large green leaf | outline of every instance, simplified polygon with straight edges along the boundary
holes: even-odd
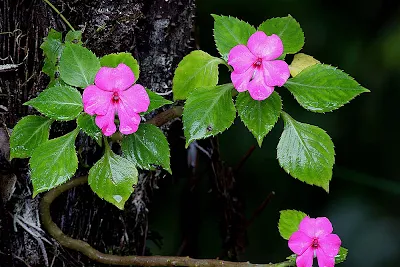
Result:
[[[266,99],[262,101],[259,101],[252,99],[248,92],[238,94],[236,101],[236,106],[239,115],[242,121],[254,136],[256,139],[260,147],[261,147],[264,138],[271,129],[272,129],[279,118],[282,107],[282,102],[280,97],[278,93],[274,92]]]
[[[150,104],[146,113],[148,113],[165,105],[172,104],[173,102],[166,99],[152,91],[148,89],[146,89],[147,92],[150,100]]]
[[[224,131],[231,126],[236,116],[236,112],[232,97],[233,84],[226,84],[224,85],[200,88],[199,88],[191,94],[189,96],[184,107],[183,118],[184,130],[184,134],[186,138],[186,148],[193,140],[202,139],[211,136],[213,136]]]
[[[101,198],[113,204],[120,209],[124,209],[124,205],[134,190],[133,186],[137,184],[138,178],[138,173],[134,164],[130,161],[117,155],[111,151],[107,143],[106,144],[106,148],[104,156],[89,170],[88,182],[92,190]]]
[[[338,254],[335,257],[335,264],[341,263],[345,261],[347,257],[348,251],[349,250],[343,247],[340,247]]]
[[[31,178],[34,190],[33,195],[34,196],[41,192],[49,190],[59,185],[64,183],[74,175],[78,166],[78,160],[75,148],[75,139],[80,130],[77,129],[65,135],[45,142],[35,149],[29,162],[31,170]]]
[[[179,64],[175,72],[173,80],[173,88],[174,100],[183,100],[187,98],[190,93],[199,87],[210,86],[215,86],[218,82],[218,64],[224,64],[224,60],[212,56],[207,53],[200,50],[196,50],[187,55],[183,59]]]
[[[130,159],[138,168],[149,170],[153,168],[153,165],[158,165],[162,167],[170,173],[171,173],[170,164],[170,153],[168,141],[161,130],[156,126],[149,124],[140,124],[139,129],[134,133],[126,136],[125,135],[121,145],[124,157]]]
[[[28,105],[33,107],[48,117],[57,120],[66,121],[74,119],[78,116],[83,109],[82,97],[79,91],[73,87],[67,86],[56,86],[47,89],[40,93],[39,96],[23,104]]]
[[[43,69],[41,70],[49,76],[51,81],[54,81],[56,77],[56,73],[58,70],[58,63],[64,48],[62,41],[62,33],[58,32],[51,28],[48,35],[44,40],[40,47],[42,49],[45,56]]]
[[[342,71],[334,67],[323,64],[317,64],[306,68],[299,73],[296,77],[290,79],[285,83],[285,87],[289,89],[301,106],[313,112],[325,112],[337,109],[347,103],[358,95],[364,92],[369,92],[369,90],[361,86],[351,77]]]
[[[113,68],[117,67],[120,63],[122,63],[130,67],[133,72],[135,77],[135,82],[139,77],[139,65],[137,61],[132,55],[131,53],[126,52],[122,52],[120,53],[114,53],[103,56],[100,60],[101,67],[102,66],[113,67]]]
[[[281,236],[285,239],[288,240],[292,234],[298,230],[300,222],[308,215],[300,211],[292,210],[283,210],[281,211],[280,212],[280,216],[278,224],[279,231]]]
[[[80,45],[71,43],[66,43],[65,48],[62,54],[60,61],[60,77],[68,84],[77,87],[85,88],[87,86],[94,83],[94,79],[96,74],[100,68],[100,63],[96,56],[89,50],[85,48]]]
[[[212,15],[214,19],[214,37],[217,48],[222,57],[226,60],[231,49],[237,45],[242,44],[246,45],[249,38],[256,30],[253,26],[245,22],[233,17],[224,16]]]
[[[317,185],[329,192],[329,182],[332,176],[332,170],[334,162],[334,146],[330,138],[326,132],[318,127],[298,122],[291,117],[286,113],[282,111],[282,117],[284,121],[284,130],[277,147],[277,156],[280,164],[286,172],[295,178],[312,185]]]
[[[95,140],[101,147],[102,144],[102,133],[100,129],[95,123],[94,116],[91,116],[85,113],[81,113],[78,117],[77,120],[77,124],[80,129],[85,133]]]
[[[32,115],[30,115],[21,119],[15,126],[12,132],[10,139],[10,159],[17,158],[26,158],[31,156],[33,152],[37,147],[43,143],[48,140],[50,126],[53,120],[44,117]]]
[[[292,54],[296,53],[300,51],[304,44],[304,34],[298,22],[294,18],[290,16],[269,19],[262,23],[257,29],[264,32],[268,35],[276,34],[280,37],[283,43],[284,49],[284,54]]]

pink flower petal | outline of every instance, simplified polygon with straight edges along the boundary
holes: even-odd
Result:
[[[335,234],[329,234],[329,235],[319,238],[318,242],[319,246],[324,252],[327,256],[331,257],[335,257],[338,253],[341,245],[341,239]]]
[[[310,237],[313,238],[315,237],[315,231],[316,219],[308,217],[303,218],[299,225],[299,231],[301,231],[303,232]]]
[[[314,251],[311,246],[310,248],[307,249],[302,255],[298,255],[296,259],[296,266],[299,267],[312,267],[314,255]],[[322,267],[321,265],[320,267]]]
[[[284,85],[290,76],[290,73],[288,65],[285,61],[279,60],[276,60],[272,61],[263,61],[262,63],[264,75],[264,79],[265,83],[269,86],[280,86]]]
[[[141,119],[139,115],[131,110],[130,107],[126,106],[121,101],[120,103],[117,107],[117,110],[120,123],[119,126],[119,131],[123,134],[131,134],[137,131],[139,124]]]
[[[267,36],[264,32],[258,31],[249,37],[247,45],[251,53],[252,53],[257,57],[261,58],[265,60],[272,60],[277,58],[282,55],[283,51],[283,44],[279,36],[272,34],[271,36]]]
[[[93,114],[101,115],[105,115],[107,112],[111,103],[112,95],[113,93],[99,89],[96,85],[90,85],[85,88],[85,89],[83,93],[83,99],[84,111],[90,115],[95,115]]]
[[[263,73],[260,71],[256,71],[253,78],[248,85],[248,90],[251,96],[254,100],[259,100],[259,101],[263,100],[267,98],[273,93],[274,89],[274,87],[267,86],[264,81]]]
[[[312,244],[313,243],[313,239],[301,231],[297,231],[293,233],[289,239],[288,244],[289,248],[295,253],[298,255],[300,255],[304,253]]]
[[[119,96],[122,103],[127,107],[136,113],[144,112],[148,109],[150,102],[149,97],[145,89],[142,85],[136,84],[127,90],[120,92]]]
[[[130,87],[134,83],[135,79],[134,75],[131,69],[126,65],[121,63],[115,68],[105,67],[101,67],[97,73],[95,78],[95,82],[96,86],[103,90],[110,91],[121,91],[126,89]]]
[[[230,50],[228,57],[228,64],[232,66],[233,67],[235,72],[240,74],[246,71],[257,61],[257,57],[253,55],[245,45],[238,45],[236,46]]]
[[[332,225],[328,218],[324,217],[319,217],[315,219],[315,237],[324,237],[332,233],[333,229]]]
[[[334,257],[330,257],[325,254],[322,249],[317,249],[316,252],[318,263],[319,267],[334,267],[335,261]]]
[[[105,136],[109,136],[116,132],[116,126],[114,122],[115,116],[115,107],[112,105],[110,105],[108,110],[106,114],[104,115],[100,115],[96,116],[95,121],[96,125],[100,128]]]
[[[255,70],[253,67],[250,67],[246,72],[242,73],[238,73],[235,71],[234,70],[231,74],[231,79],[234,86],[238,92],[242,92],[248,90],[248,85],[252,77]]]

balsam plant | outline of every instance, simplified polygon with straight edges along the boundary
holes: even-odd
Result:
[[[43,71],[51,78],[48,87],[36,97],[25,103],[38,111],[42,115],[30,115],[21,119],[14,128],[10,142],[11,158],[30,158],[29,162],[33,187],[33,196],[61,185],[73,177],[78,167],[78,158],[74,143],[80,131],[89,136],[104,148],[104,156],[88,171],[88,182],[94,192],[100,197],[121,209],[134,190],[138,177],[137,169],[150,170],[160,167],[171,174],[169,145],[162,131],[152,123],[140,123],[141,117],[165,105],[178,106],[184,101],[182,118],[187,147],[194,141],[222,133],[231,126],[237,115],[254,136],[259,146],[280,118],[284,121],[284,129],[277,147],[277,158],[281,167],[293,177],[308,184],[318,186],[328,191],[334,162],[334,145],[327,133],[318,127],[297,121],[283,110],[282,99],[276,89],[282,86],[289,90],[300,105],[311,112],[321,113],[334,111],[367,90],[344,72],[300,52],[304,44],[304,34],[298,22],[291,16],[269,19],[255,27],[234,17],[214,15],[214,38],[220,57],[216,57],[200,50],[193,51],[182,59],[175,72],[172,87],[174,103],[164,98],[136,83],[140,73],[138,61],[128,52],[107,55],[99,58],[83,45],[80,31],[70,31],[63,37],[61,33],[51,29],[41,47],[45,56]],[[283,266],[294,266],[297,254],[297,266],[311,267],[313,255],[317,255],[320,266],[331,266],[346,259],[347,249],[340,248],[341,242],[338,236],[332,234],[332,226],[327,218],[311,219],[302,212],[287,210],[280,213],[279,230],[283,238],[289,240],[289,247],[296,254],[288,258],[289,263]],[[70,121],[76,120],[76,128],[65,135],[49,139],[50,127],[54,121]],[[231,72],[232,83],[218,85],[219,65],[225,65]],[[118,155],[110,149],[109,142],[121,142],[122,154]],[[290,65],[284,61],[287,54],[294,54],[294,59]]]

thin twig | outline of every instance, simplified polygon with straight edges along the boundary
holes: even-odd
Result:
[[[253,223],[256,218],[257,217],[258,217],[269,203],[274,195],[275,195],[275,192],[273,190],[262,203],[255,211],[250,219],[251,220],[248,220],[246,227],[247,228]]]
[[[51,7],[61,18],[68,26],[72,31],[76,31],[75,30],[73,27],[60,11],[48,0],[42,0]]]
[[[194,259],[187,257],[152,256],[120,256],[109,254],[105,254],[95,249],[86,242],[69,237],[63,233],[59,227],[53,222],[50,213],[50,204],[62,193],[77,186],[82,185],[87,183],[87,176],[83,176],[69,181],[46,193],[41,200],[40,205],[40,213],[43,227],[48,231],[51,236],[55,239],[63,246],[80,252],[87,256],[91,259],[100,263],[126,266],[130,265],[141,266],[171,266],[208,267],[218,266],[239,267],[251,266],[252,267],[286,267],[295,265],[294,261],[287,261],[275,264],[252,264],[248,262],[234,262],[211,259]]]
[[[241,159],[234,169],[235,172],[239,171],[243,166],[244,164],[251,155],[255,149],[255,145],[252,145],[246,153]]]

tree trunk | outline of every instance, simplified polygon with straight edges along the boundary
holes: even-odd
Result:
[[[49,78],[40,72],[43,58],[40,44],[50,28],[65,32],[69,30],[55,12],[41,0],[2,0],[0,6],[0,65],[0,111],[2,123],[0,134],[0,162],[1,166],[0,181],[0,266],[89,266],[89,260],[77,252],[65,250],[59,246],[41,229],[38,214],[38,204],[40,196],[33,199],[27,160],[14,160],[10,164],[7,160],[7,142],[9,131],[21,117],[31,112],[23,103],[35,96],[46,87]],[[190,51],[193,44],[192,34],[195,5],[193,0],[54,0],[52,2],[77,30],[83,30],[83,38],[89,48],[99,57],[114,52],[131,52],[139,62],[141,69],[139,83],[157,92],[166,92],[171,90],[173,74],[178,62]],[[146,255],[145,243],[147,235],[147,207],[159,176],[157,173],[141,173],[134,193],[122,211],[100,199],[86,186],[71,190],[53,204],[52,214],[55,221],[67,235],[86,241],[100,251],[122,255],[131,254]],[[81,159],[91,161],[96,153],[96,144],[80,135],[76,144],[82,152]],[[52,127],[51,135],[58,136],[67,132],[69,125],[56,123]],[[88,171],[82,167],[77,171],[80,175]],[[91,261],[90,266],[102,266]]]

